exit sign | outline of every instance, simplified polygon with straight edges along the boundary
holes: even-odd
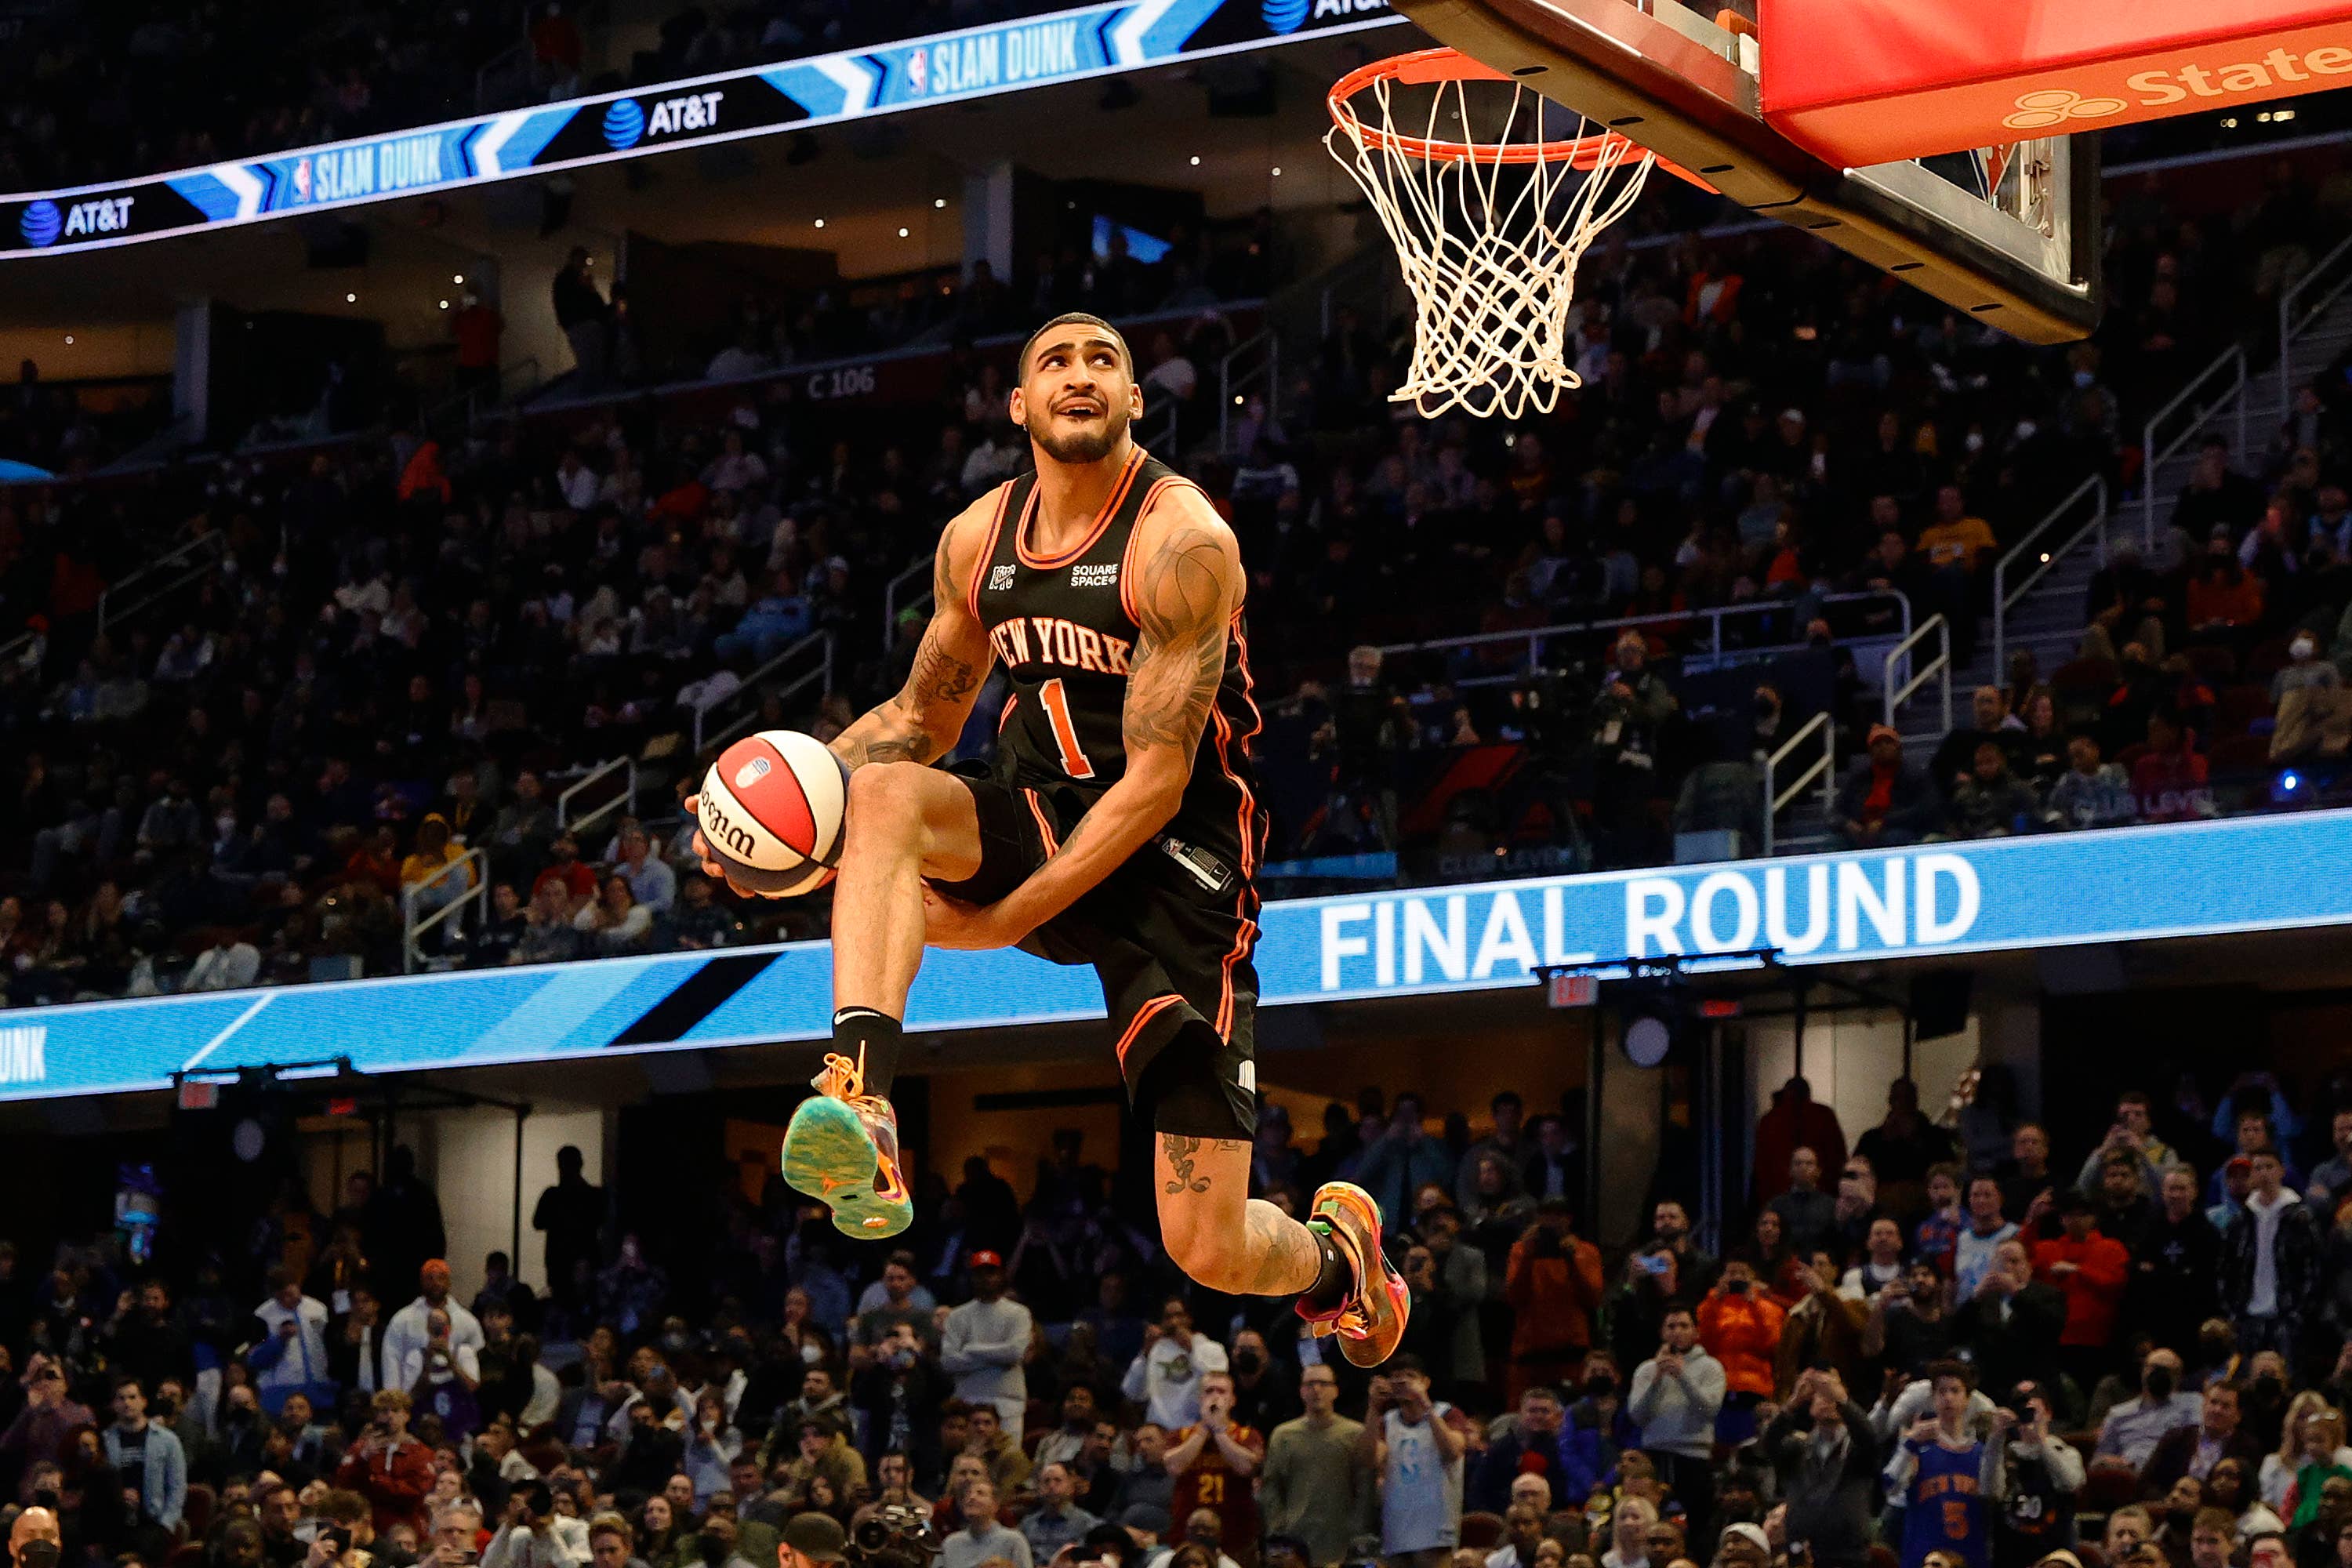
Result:
[[[1549,1001],[1552,1008],[1577,1008],[1593,1006],[1597,1001],[1599,983],[1597,977],[1590,973],[1555,973],[1549,977]]]

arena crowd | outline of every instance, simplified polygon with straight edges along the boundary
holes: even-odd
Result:
[[[299,1179],[211,1251],[160,1241],[160,1267],[130,1263],[111,1233],[37,1260],[0,1247],[0,1513],[17,1568],[752,1568],[839,1552],[845,1532],[869,1564],[990,1568],[1391,1564],[1398,1568],[2312,1568],[2351,1563],[2352,1073],[2305,1095],[2252,1073],[2210,1101],[2191,1077],[2157,1095],[2126,1088],[2097,1145],[2060,1149],[1989,1083],[1948,1126],[1927,1119],[1908,1079],[1890,1086],[1885,1119],[1854,1137],[1794,1079],[1754,1127],[1748,1209],[1719,1245],[1705,1245],[1666,1169],[1640,1240],[1603,1250],[1586,1228],[1583,1152],[1562,1116],[1498,1094],[1480,1127],[1408,1091],[1331,1104],[1312,1143],[1270,1108],[1256,1133],[1253,1187],[1294,1206],[1322,1179],[1354,1179],[1381,1201],[1414,1308],[1402,1353],[1367,1373],[1307,1335],[1287,1304],[1191,1289],[1108,1196],[1117,1181],[1061,1134],[1024,1194],[977,1157],[957,1184],[923,1173],[915,1228],[890,1243],[849,1243],[778,1181],[754,1204],[728,1168],[724,1239],[705,1257],[616,1227],[614,1194],[586,1182],[575,1150],[534,1206],[539,1289],[493,1252],[466,1300],[454,1291],[440,1198],[401,1148],[319,1214]]]

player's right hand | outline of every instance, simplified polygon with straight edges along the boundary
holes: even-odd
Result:
[[[723,865],[712,857],[708,842],[698,826],[698,794],[686,796],[681,804],[685,812],[698,823],[692,841],[692,848],[704,873],[714,879],[721,881],[740,898],[769,897],[735,880]]]

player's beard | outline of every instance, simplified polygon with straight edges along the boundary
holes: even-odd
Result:
[[[1060,437],[1051,433],[1051,415],[1048,418],[1046,431],[1031,431],[1032,438],[1046,455],[1060,464],[1077,466],[1099,462],[1117,447],[1129,427],[1129,416],[1125,406],[1108,406],[1097,429]]]

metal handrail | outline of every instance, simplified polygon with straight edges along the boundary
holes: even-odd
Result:
[[[577,834],[587,832],[607,814],[625,805],[628,815],[635,814],[639,780],[635,756],[626,754],[606,760],[560,793],[556,805],[559,826]],[[625,788],[573,821],[569,814],[572,799],[617,771],[625,770]]]
[[[489,888],[488,863],[486,851],[474,847],[418,882],[403,886],[402,898],[404,929],[403,945],[403,972],[412,973],[425,958],[418,944],[424,933],[455,917],[454,930],[462,936],[463,927],[462,912],[468,903],[479,902],[486,911]],[[416,919],[416,896],[458,871],[472,867],[472,884],[463,894],[423,920]]]
[[[786,684],[778,694],[785,701],[801,693],[813,680],[823,679],[822,693],[831,693],[835,661],[835,637],[831,631],[817,631],[795,642],[746,676],[735,689],[694,706],[692,732],[693,751],[699,755],[706,748],[731,739],[757,720],[759,683],[788,662],[814,647],[820,652],[820,661],[814,668]],[[706,735],[706,723],[710,714],[749,694],[754,699],[749,712],[719,731]]]
[[[2201,410],[2160,453],[2156,445],[2160,424],[2218,374],[2235,368],[2231,390],[2238,396],[2241,449],[2243,446],[2244,393],[2248,379],[2246,353],[2242,346],[2233,346],[2221,353],[2147,420],[2143,433],[2141,473],[2145,548],[2153,554],[2155,535],[2156,479],[2160,467],[2179,452],[2230,399],[2227,394]]]
[[[895,644],[895,628],[899,612],[898,595],[910,581],[923,581],[927,584],[920,595],[909,600],[907,607],[917,607],[934,597],[927,584],[935,565],[934,557],[926,555],[916,560],[889,582],[885,587],[882,645],[886,657]]]
[[[2293,393],[2293,339],[2315,321],[2352,283],[2352,268],[2297,321],[2292,311],[2297,297],[2343,258],[2352,255],[2352,237],[2347,237],[2282,293],[2278,309],[2280,401],[2283,412],[2291,412]]]
[[[1278,416],[1280,344],[1271,331],[1264,331],[1234,347],[1221,358],[1218,368],[1219,395],[1218,444],[1220,451],[1229,455],[1234,452],[1233,428],[1252,388],[1263,385],[1269,420]],[[1237,370],[1237,363],[1245,353],[1258,355],[1254,364]]]
[[[2097,531],[2103,559],[2105,549],[2109,498],[2105,477],[2095,473],[2062,500],[1998,561],[1993,580],[1993,650],[1995,669],[2006,669],[2006,622],[2009,610],[2015,606],[2034,585],[2091,532]],[[2055,525],[2087,493],[2095,493],[2095,503],[2090,521],[2053,549],[2040,548],[2041,536]],[[2011,566],[2031,552],[2039,558],[2013,590],[2006,585]]]
[[[1885,722],[1893,727],[1898,708],[1931,678],[1941,675],[1943,730],[1948,732],[1952,727],[1951,658],[1950,626],[1939,612],[1885,654],[1882,675]],[[1916,670],[1899,689],[1895,685],[1897,663],[1907,658],[1914,646],[1927,639],[1931,632],[1939,635],[1941,651],[1923,668]]]
[[[226,534],[215,531],[196,536],[180,546],[136,568],[101,592],[97,605],[98,629],[102,636],[111,626],[152,605],[214,570],[226,552]],[[115,607],[113,601],[144,579],[176,572],[172,581],[126,607]],[[209,550],[215,558],[181,568],[190,558]]]
[[[1776,816],[1818,778],[1822,779],[1825,816],[1833,810],[1836,783],[1834,766],[1835,727],[1828,710],[1818,712],[1764,760],[1762,777],[1763,815],[1762,851],[1767,857],[1774,853]],[[1775,793],[1775,776],[1780,764],[1817,730],[1823,731],[1823,754],[1783,791]]]
[[[1539,659],[1541,644],[1551,637],[1577,633],[1611,630],[1706,618],[1712,620],[1710,656],[1723,654],[1722,622],[1731,616],[1787,612],[1794,606],[1791,600],[1764,602],[1553,625],[1524,630],[1480,634],[1379,646],[1378,651],[1385,656],[1494,645],[1524,639],[1528,642],[1530,665]],[[1815,603],[1832,604],[1890,598],[1899,605],[1906,640],[1912,630],[1912,610],[1907,595],[1899,590],[1885,589],[1822,595]]]

